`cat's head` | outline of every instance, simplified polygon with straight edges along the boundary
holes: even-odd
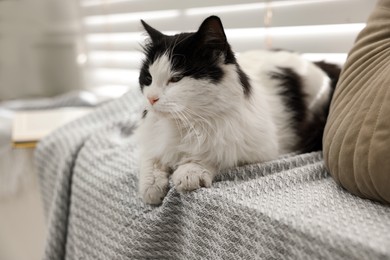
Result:
[[[238,66],[233,53],[227,41],[222,24],[219,18],[215,16],[211,16],[202,23],[197,32],[191,33],[183,33],[170,36],[163,34],[146,23],[141,21],[150,38],[144,48],[145,58],[140,72],[139,81],[141,89],[148,102],[148,109],[168,115],[175,115],[182,113],[190,113],[205,114],[202,112],[223,110],[226,103],[234,95],[247,95],[249,91],[249,82]]]

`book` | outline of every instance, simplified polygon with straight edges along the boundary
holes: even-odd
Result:
[[[68,107],[70,108],[62,108],[43,110],[17,111],[13,116],[12,133],[12,143],[14,148],[34,148],[41,139],[48,135],[56,129],[76,119],[86,115],[91,112],[93,108]]]

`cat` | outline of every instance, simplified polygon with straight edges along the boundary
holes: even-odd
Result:
[[[236,58],[227,40],[221,20],[216,16],[209,16],[200,26],[196,33],[182,33],[171,36],[165,35],[141,20],[143,26],[149,36],[149,40],[144,47],[145,57],[140,72],[139,83],[147,105],[136,133],[140,149],[140,163],[139,192],[144,202],[150,204],[160,204],[167,193],[170,174],[177,192],[191,191],[203,187],[210,187],[214,178],[218,172],[224,169],[245,164],[262,162],[275,159],[284,154],[294,152],[309,152],[321,149],[322,134],[328,111],[330,101],[340,70],[337,66],[323,62],[313,63],[306,60],[296,53],[280,50],[261,50],[242,53]]]

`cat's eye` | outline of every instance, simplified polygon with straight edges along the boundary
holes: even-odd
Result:
[[[148,75],[145,75],[144,80],[144,84],[148,86],[152,83],[152,76],[150,74],[146,74]]]
[[[179,81],[184,77],[182,76],[174,76],[170,78],[168,82],[169,83],[175,83]]]

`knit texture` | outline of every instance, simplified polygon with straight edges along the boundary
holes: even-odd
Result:
[[[48,227],[48,231],[44,259],[289,259],[390,259],[390,208],[375,202],[358,198],[343,190],[329,177],[324,167],[321,153],[286,156],[274,161],[235,168],[221,173],[211,187],[181,195],[172,187],[160,207],[154,207],[143,203],[137,194],[138,170],[138,157],[136,144],[132,134],[142,110],[141,95],[135,89],[124,96],[101,107],[95,112],[60,129],[42,141],[36,151],[36,164],[38,168]]]

